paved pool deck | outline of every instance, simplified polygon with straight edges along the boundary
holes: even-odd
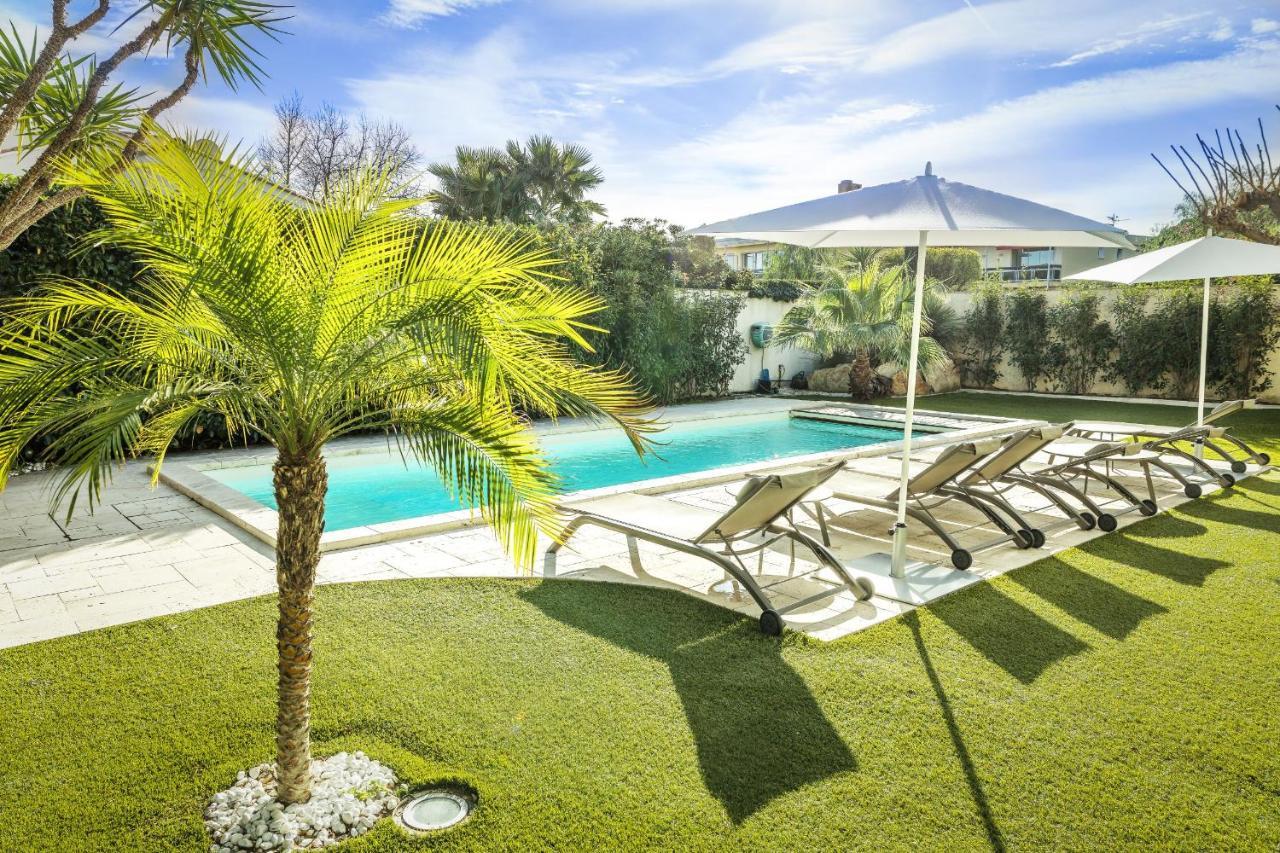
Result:
[[[241,527],[163,483],[152,487],[145,462],[124,465],[92,514],[82,507],[71,519],[49,512],[49,473],[15,476],[0,497],[0,647],[8,647],[275,592],[276,581],[271,546]],[[644,584],[675,589],[754,616],[759,611],[718,569],[703,560],[590,527],[577,534],[553,559],[541,559],[532,574],[585,580]],[[319,568],[319,583],[460,576],[521,577],[485,527],[471,526],[324,553]],[[879,597],[860,602],[845,592],[787,616],[788,626],[823,639],[837,638],[901,614],[911,606]],[[1019,504],[1051,531],[1045,548],[1020,550],[1007,545],[975,553],[974,577],[991,577],[1102,534],[1059,524],[1063,519],[1029,493]],[[841,518],[831,528],[832,550],[854,566],[888,551],[890,514],[833,501],[829,506]],[[815,590],[802,554],[768,551],[758,571],[778,602],[797,601]],[[749,398],[675,407],[664,414],[669,420],[774,412],[813,404],[793,399]],[[679,504],[720,510],[730,504],[733,483],[717,482],[668,491],[663,496]],[[940,514],[966,546],[990,539],[996,532],[957,507]],[[916,525],[912,527],[908,553],[915,561],[947,563],[938,543]],[[888,493],[898,462],[884,456],[855,463],[870,476],[883,479]],[[1173,481],[1157,481],[1162,509],[1184,501]],[[217,452],[218,458],[262,459],[262,447]],[[1119,516],[1121,529],[1139,519],[1135,512]],[[173,461],[194,461],[202,454],[174,454]],[[355,439],[340,446],[355,447],[371,439]],[[574,428],[564,423],[547,431]]]

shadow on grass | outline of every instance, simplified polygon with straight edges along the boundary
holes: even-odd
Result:
[[[618,589],[618,608],[592,608],[599,596],[582,596],[579,582],[547,582],[519,594],[552,618],[635,653],[666,662],[695,740],[701,774],[709,792],[719,800],[735,824],[743,821],[775,797],[836,774],[856,770],[856,759],[821,710],[805,682],[781,657],[779,641],[760,635],[753,625],[734,619],[708,604],[704,618],[681,618],[662,605],[670,593],[632,587]]]
[[[1178,516],[1166,515],[1161,517],[1161,522],[1157,525],[1150,525],[1143,529],[1143,535],[1148,538],[1189,538],[1206,534],[1207,528],[1203,525]]]
[[[1056,561],[1051,565],[1027,567],[1007,574],[1011,580],[1080,621],[1114,639],[1123,639],[1145,619],[1166,612],[1166,608],[1067,564]]]
[[[971,795],[977,807],[992,850],[1001,851],[1006,849],[1002,834],[993,814],[957,721],[952,710],[949,698],[934,667],[920,630],[918,613],[910,612],[902,617],[912,633],[917,651],[936,696],[958,759],[961,764]]]
[[[1007,596],[988,583],[981,583],[934,605],[930,610],[985,657],[1025,684],[1031,683],[1054,662],[1089,649],[1088,645]]]
[[[1235,488],[1238,491],[1246,492],[1250,491],[1254,491],[1269,495],[1280,496],[1280,480],[1269,479],[1257,476],[1250,476],[1240,481]]]
[[[1230,565],[1227,560],[1190,555],[1180,551],[1151,544],[1135,537],[1133,532],[1126,529],[1078,545],[1080,551],[1111,561],[1125,564],[1140,570],[1160,575],[1176,582],[1192,586],[1203,586],[1208,576],[1219,569]],[[1139,527],[1143,539],[1151,536],[1164,524],[1174,519],[1162,518]],[[1181,513],[1196,503],[1189,503],[1178,508]]]
[[[1179,507],[1180,511],[1191,516],[1225,524],[1275,532],[1280,532],[1280,512],[1268,502],[1249,495],[1244,488],[1233,489],[1233,495],[1255,503],[1263,509],[1251,509],[1234,504],[1229,506],[1225,502],[1231,495],[1222,495],[1216,494],[1193,502],[1189,502]]]

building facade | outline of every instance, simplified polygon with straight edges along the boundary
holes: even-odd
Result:
[[[1120,248],[1056,247],[1014,247],[992,246],[975,248],[980,258],[984,276],[1010,284],[1060,281],[1065,277],[1133,255],[1134,251]],[[716,240],[715,250],[731,269],[746,269],[757,275],[763,274],[771,257],[783,248],[780,244],[733,238]],[[1130,240],[1139,245],[1144,238],[1130,235]]]

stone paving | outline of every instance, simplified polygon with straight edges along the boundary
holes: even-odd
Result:
[[[269,547],[186,497],[160,484],[152,489],[144,464],[129,464],[119,473],[92,515],[82,506],[71,520],[49,514],[49,474],[15,476],[0,497],[0,648],[273,592],[276,584]],[[704,561],[612,533],[587,528],[557,555],[535,567],[533,573],[583,579],[647,584],[677,589],[754,616],[759,610],[718,569]],[[477,576],[514,577],[519,574],[484,527],[469,527],[407,540],[377,544],[324,554],[319,569],[320,583],[406,578]],[[844,593],[787,617],[788,625],[825,639],[844,635],[904,612],[909,607],[878,597],[862,603]],[[832,549],[856,568],[858,559],[888,551],[889,514],[864,509],[839,520],[832,533]],[[995,575],[1102,534],[1069,528],[1051,533],[1046,549],[1020,551],[1008,545],[979,552],[973,571],[982,576]],[[760,569],[779,602],[796,601],[814,589],[812,581],[796,577],[813,568],[783,552],[768,552]],[[665,496],[692,506],[723,508],[733,499],[723,483]],[[941,513],[965,544],[992,537],[994,530],[978,525],[961,509]],[[938,543],[915,526],[908,551],[915,560],[946,563]],[[1162,508],[1183,500],[1170,481],[1160,481]],[[892,460],[871,461],[866,467],[874,476],[895,470]],[[1030,495],[1023,503],[1046,523],[1054,520]],[[830,507],[838,514],[855,508],[835,502]],[[1133,513],[1121,517],[1122,527],[1138,519]]]

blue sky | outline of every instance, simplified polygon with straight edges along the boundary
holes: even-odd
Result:
[[[537,132],[584,144],[595,153],[607,179],[599,194],[613,218],[654,215],[689,226],[829,193],[842,177],[869,184],[918,175],[927,159],[941,176],[1020,195],[1096,218],[1117,212],[1136,233],[1168,219],[1179,192],[1148,155],[1225,124],[1254,130],[1260,115],[1280,142],[1280,2],[1184,2],[1180,0],[1041,0],[905,2],[826,0],[296,0],[287,37],[262,44],[269,77],[262,92],[205,86],[173,112],[173,121],[256,142],[270,128],[272,103],[296,89],[305,99],[404,123],[429,159],[446,159],[456,144],[489,145]],[[127,66],[127,78],[156,88],[178,76],[176,63],[155,56]],[[6,2],[0,8],[24,30],[47,22],[47,2]],[[112,40],[105,29],[84,41],[92,48]]]

